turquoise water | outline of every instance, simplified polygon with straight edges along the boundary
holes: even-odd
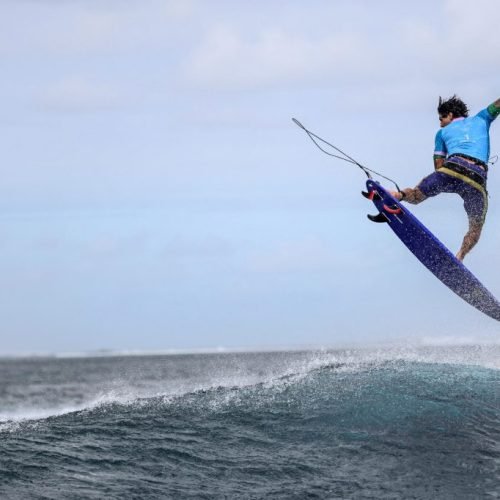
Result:
[[[0,361],[0,498],[297,498],[499,498],[500,487],[500,347],[443,348],[223,354],[199,355],[12,359]]]

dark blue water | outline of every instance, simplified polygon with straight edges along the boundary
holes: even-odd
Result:
[[[272,498],[399,498],[500,498],[500,347],[474,347],[368,351],[254,353],[60,359],[14,359],[0,361],[0,498],[24,499],[133,498]]]

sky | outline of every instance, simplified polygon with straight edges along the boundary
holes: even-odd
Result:
[[[439,125],[436,110],[438,96],[460,95],[475,114],[500,96],[500,39],[497,35],[500,4],[497,0],[424,0],[408,3],[392,0],[283,1],[113,0],[1,0],[0,5],[0,319],[0,354],[77,352],[97,350],[140,351],[362,345],[378,342],[499,342],[500,325],[469,306],[433,277],[385,226],[370,223],[365,216],[375,210],[360,194],[366,178],[355,166],[325,156],[292,121],[292,117],[366,165],[409,187],[431,172],[434,137]],[[500,297],[500,163],[491,168],[489,179],[490,209],[481,240],[465,263],[493,294]],[[455,253],[468,226],[459,197],[443,195],[410,209]],[[491,155],[500,153],[500,124],[492,124]]]

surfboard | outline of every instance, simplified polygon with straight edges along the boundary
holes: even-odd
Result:
[[[366,184],[368,192],[363,195],[373,201],[379,213],[374,216],[368,216],[373,222],[386,222],[404,244],[424,266],[428,269],[443,283],[465,301],[480,311],[494,319],[500,321],[500,303],[446,246],[442,243],[409,211],[407,207],[400,203],[376,181],[369,179]]]

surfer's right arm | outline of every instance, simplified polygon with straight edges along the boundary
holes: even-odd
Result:
[[[434,156],[433,154],[434,165],[435,171],[442,167],[446,158],[446,146],[444,141],[442,137],[442,130],[440,129],[436,134],[435,139]]]
[[[434,155],[434,166],[435,170],[437,170],[442,167],[445,161],[445,157]]]

